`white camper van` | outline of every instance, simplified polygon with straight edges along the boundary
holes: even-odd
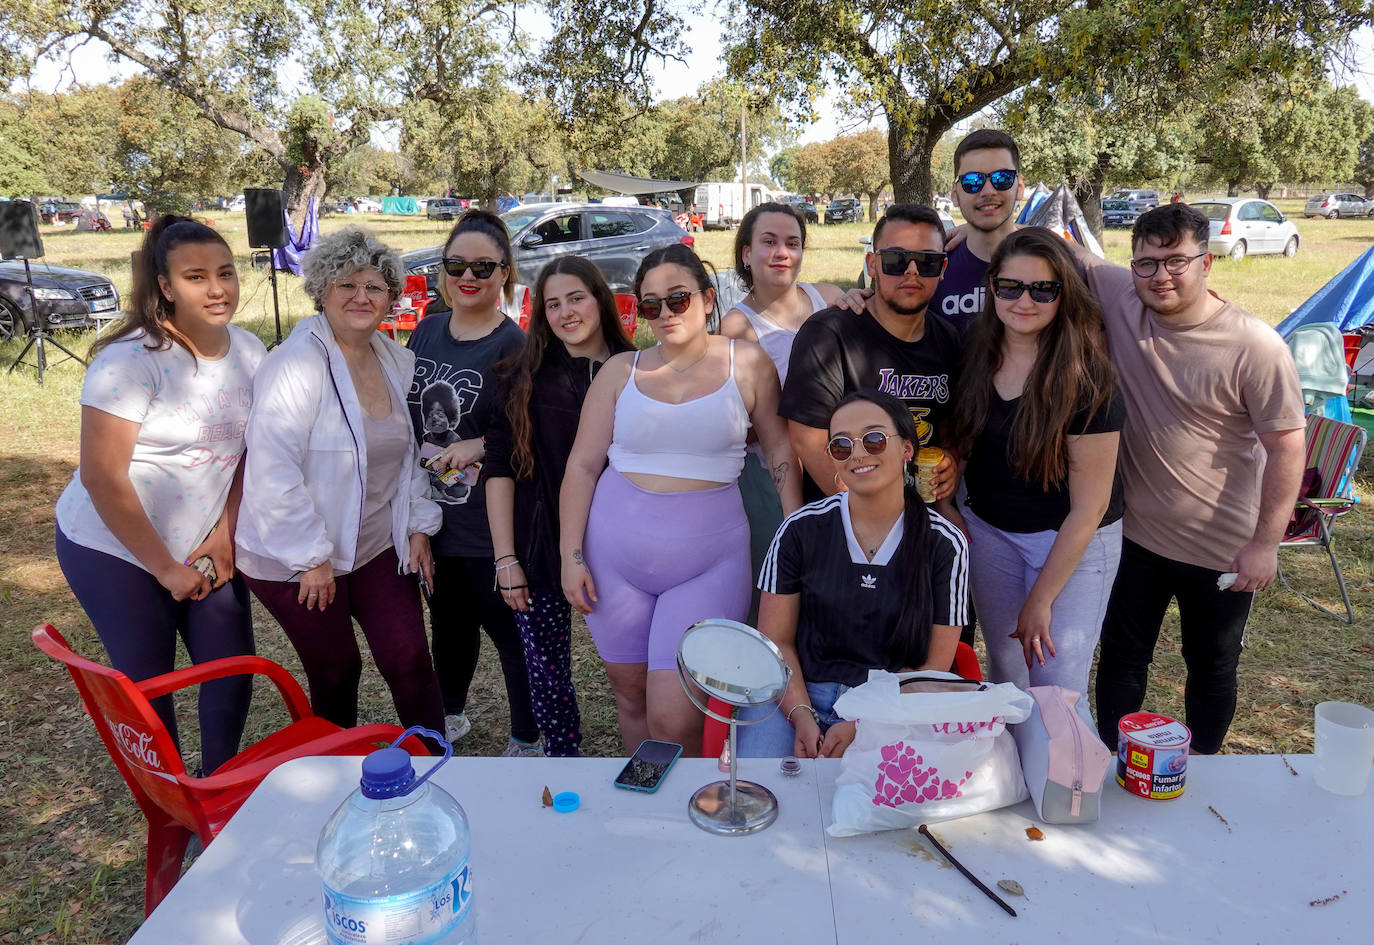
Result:
[[[751,208],[775,198],[773,192],[762,184],[752,183],[748,185],[748,198],[745,204],[740,182],[704,182],[697,187],[693,201],[703,217],[703,224],[705,229],[729,229],[737,226],[745,213]]]

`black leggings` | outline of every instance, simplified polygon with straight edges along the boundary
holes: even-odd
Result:
[[[1108,746],[1116,746],[1119,718],[1141,709],[1147,689],[1149,667],[1170,599],[1178,600],[1183,658],[1186,666],[1185,712],[1194,750],[1208,755],[1220,751],[1235,712],[1238,662],[1254,593],[1217,590],[1218,571],[1170,560],[1128,540],[1123,540],[1121,561],[1104,620],[1096,685],[1096,702],[1099,733]]]
[[[494,587],[494,561],[490,557],[440,556],[435,555],[435,579],[431,602],[431,626],[434,662],[442,694],[445,714],[456,714],[465,711],[469,688],[477,666],[480,649],[480,630],[484,628],[496,648],[501,665],[510,709],[510,734],[516,738],[530,743],[538,740],[540,733],[532,708],[525,656],[512,611]]]
[[[181,636],[193,665],[220,658],[254,654],[254,642],[248,590],[241,574],[199,601],[176,601],[151,573],[126,560],[74,543],[58,529],[56,533],[56,554],[64,575],[103,643],[113,667],[137,683],[175,669],[177,636]],[[248,713],[252,691],[252,677],[243,675],[202,683],[197,696],[201,744],[201,769],[206,775],[237,754]],[[176,743],[178,735],[171,695],[151,700],[154,708]]]

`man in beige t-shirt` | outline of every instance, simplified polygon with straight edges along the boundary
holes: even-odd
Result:
[[[1277,571],[1277,547],[1297,497],[1305,452],[1305,417],[1296,371],[1287,346],[1272,328],[1206,289],[1213,258],[1207,250],[1208,217],[1185,204],[1173,202],[1141,215],[1132,232],[1133,258],[1129,270],[1080,253],[1089,284],[1099,300],[1127,408],[1119,461],[1125,504],[1123,554],[1103,626],[1097,682],[1097,715],[1100,734],[1108,744],[1116,745],[1119,718],[1142,707],[1154,648],[1170,599],[1178,599],[1186,676],[1185,709],[1196,752],[1219,752],[1235,710],[1237,666],[1254,590],[1270,585]],[[1217,579],[1227,572],[1237,575],[1229,590],[1218,590]]]

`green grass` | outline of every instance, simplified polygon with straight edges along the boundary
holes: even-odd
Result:
[[[105,943],[126,940],[142,919],[143,821],[77,702],[69,677],[36,652],[27,635],[37,621],[58,625],[80,653],[104,660],[99,641],[64,583],[52,554],[54,502],[76,467],[82,367],[68,362],[52,368],[40,388],[29,369],[0,376],[0,621],[5,641],[0,650],[0,780],[6,788],[0,795],[0,944],[39,942]],[[1313,704],[1334,697],[1374,705],[1374,640],[1369,631],[1374,610],[1374,521],[1367,504],[1340,521],[1338,549],[1358,612],[1355,627],[1343,627],[1277,587],[1258,594],[1242,661],[1239,709],[1225,750],[1235,752],[1309,752]],[[1274,324],[1374,241],[1374,221],[1299,221],[1303,244],[1297,258],[1265,257],[1217,263],[1211,283],[1218,292]],[[588,754],[619,755],[613,703],[593,647],[580,620],[575,631],[574,672],[581,699]],[[48,261],[104,271],[128,294],[128,253],[137,247],[137,234],[76,234],[69,229],[43,228]],[[499,668],[487,645],[471,694],[472,734],[459,745],[460,754],[492,754],[504,746],[507,718]],[[851,285],[861,263],[860,241],[870,224],[812,227],[804,272],[806,279]],[[242,222],[222,217],[216,221],[239,255],[244,287],[238,322],[271,337],[271,292],[263,275],[249,269]],[[1175,617],[1164,628],[1146,705],[1181,717],[1183,676]],[[435,245],[448,229],[444,224],[370,216],[363,220],[399,249]],[[302,678],[298,659],[278,627],[255,605],[258,649]],[[1294,580],[1331,598],[1335,590],[1323,557],[1295,552],[1283,557]],[[365,663],[360,713],[363,721],[392,721],[394,709],[374,666]],[[257,688],[248,737],[265,734],[285,721],[273,692]],[[311,311],[296,279],[281,278],[283,313],[288,325]],[[721,268],[729,265],[733,233],[698,234],[697,247]],[[197,750],[190,704],[179,702],[188,761],[194,765]],[[1105,240],[1108,257],[1123,262],[1128,254],[1125,232],[1112,231]],[[1367,459],[1358,490],[1370,502],[1374,465]],[[20,341],[0,344],[4,366],[18,353]],[[84,353],[89,335],[64,335],[62,340]],[[322,223],[326,232],[347,221],[331,217]],[[1301,212],[1298,203],[1280,203],[1286,213]]]

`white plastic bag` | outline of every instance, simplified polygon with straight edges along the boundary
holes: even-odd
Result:
[[[1033,706],[1031,697],[1013,685],[968,683],[965,691],[929,692],[901,692],[902,677],[883,670],[870,671],[868,682],[844,693],[834,704],[837,715],[857,721],[857,735],[842,758],[828,834],[838,837],[938,822],[1008,806],[1028,797],[1014,740],[1005,726],[1027,719]],[[923,673],[921,679],[959,680],[953,674]]]

